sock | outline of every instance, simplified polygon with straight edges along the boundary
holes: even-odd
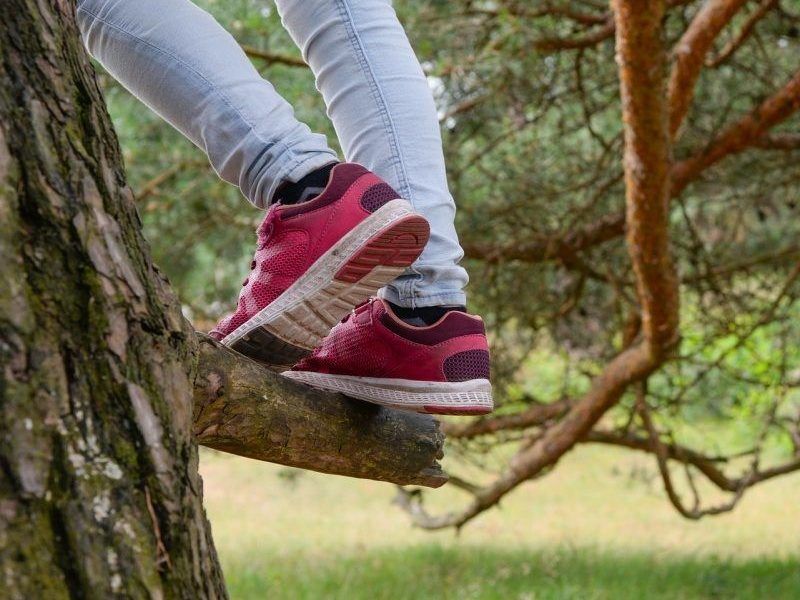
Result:
[[[415,326],[425,326],[432,325],[450,311],[466,312],[466,306],[442,306],[420,307],[414,308],[402,307],[390,302],[387,302],[394,314],[407,324]]]
[[[285,205],[294,204],[310,200],[321,194],[327,185],[332,170],[338,163],[331,163],[309,173],[296,182],[286,182],[280,185],[275,194],[274,201]]]

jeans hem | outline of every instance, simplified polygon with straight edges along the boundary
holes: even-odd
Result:
[[[377,295],[381,298],[399,306],[410,308],[416,308],[438,306],[466,306],[466,294],[462,291],[434,292],[430,293],[423,290],[413,290],[406,292],[401,292],[394,287],[383,287]]]

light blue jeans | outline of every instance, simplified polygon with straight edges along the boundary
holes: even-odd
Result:
[[[88,50],[126,88],[208,154],[211,164],[222,179],[235,184],[254,205],[266,208],[280,183],[295,180],[337,158],[323,135],[316,134],[295,118],[292,108],[256,70],[233,38],[207,13],[187,0],[78,0],[78,23]],[[360,163],[384,178],[431,223],[431,239],[420,258],[406,273],[381,291],[382,297],[404,306],[464,305],[467,273],[458,263],[463,256],[454,225],[455,205],[448,188],[436,109],[428,83],[389,0],[275,0],[281,19],[314,73],[347,160]]]

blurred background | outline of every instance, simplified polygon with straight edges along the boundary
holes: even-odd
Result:
[[[207,451],[200,454],[207,508],[232,598],[800,598],[800,315],[798,275],[800,256],[800,120],[795,114],[746,151],[734,152],[689,181],[672,204],[673,249],[681,277],[682,341],[677,355],[648,380],[647,397],[660,441],[673,452],[672,483],[689,516],[681,516],[670,498],[630,395],[605,415],[597,429],[551,470],[508,494],[500,504],[457,530],[422,531],[396,503],[394,486],[301,472]],[[422,0],[396,3],[438,102],[451,183],[470,277],[470,311],[482,314],[491,331],[498,416],[522,418],[543,407],[557,407],[546,417],[451,438],[444,467],[464,484],[424,493],[425,508],[433,514],[462,510],[472,487],[492,483],[511,458],[556,421],[621,347],[636,297],[624,244],[615,224],[624,202],[619,84],[607,5],[592,1],[549,3]],[[203,155],[106,75],[101,76],[128,172],[157,264],[169,277],[197,329],[207,329],[233,305],[250,259],[261,214],[212,172]],[[750,1],[719,37],[698,82],[694,101],[673,152],[677,161],[703,151],[725,128],[776,92],[798,68],[800,1]],[[199,0],[242,44],[257,67],[294,106],[298,117],[337,143],[312,77],[268,0]],[[669,45],[679,40],[701,2],[672,2],[666,24]],[[730,486],[708,478],[708,464],[726,473]]]

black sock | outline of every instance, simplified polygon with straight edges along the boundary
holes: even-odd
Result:
[[[331,163],[309,173],[296,182],[286,182],[280,185],[275,194],[274,201],[285,205],[298,203],[313,199],[321,193],[325,188],[329,180],[331,171],[338,163]]]
[[[420,307],[414,308],[402,307],[390,302],[387,302],[395,315],[403,321],[414,326],[423,326],[432,325],[450,311],[466,312],[466,306],[442,306]]]

